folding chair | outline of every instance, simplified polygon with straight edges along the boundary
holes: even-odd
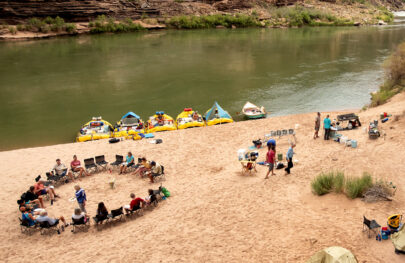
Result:
[[[114,162],[110,163],[111,166],[116,167],[117,167],[123,163],[124,157],[121,155],[116,155],[116,160]]]
[[[246,161],[240,161],[242,166],[242,174],[248,173],[248,171],[251,175],[252,171],[257,172],[256,167],[256,161],[250,161],[244,160]]]
[[[93,219],[96,224],[96,227],[99,231],[99,226],[100,228],[102,224],[98,224],[100,223],[103,223],[105,221],[106,223],[109,222],[110,218],[108,214],[107,216],[106,216],[102,218],[95,216],[97,217],[93,217]]]
[[[86,171],[90,173],[93,170],[95,172],[99,171],[97,166],[95,163],[95,162],[94,158],[87,158],[89,159],[84,159],[84,162]]]
[[[164,166],[162,165],[161,164],[162,172],[159,174],[153,175],[155,181],[157,179],[160,180],[165,180]]]
[[[379,229],[382,227],[374,220],[370,220],[363,216],[363,232],[368,230],[368,236],[370,239],[370,230],[374,232],[377,235],[379,233]]]
[[[277,135],[276,131],[272,131],[270,132],[271,136],[271,137],[275,137]]]
[[[295,134],[294,129],[289,129],[288,131],[289,135],[294,135]]]
[[[105,156],[103,155],[99,156],[96,156],[95,159],[96,164],[100,167],[105,170],[107,170],[108,161],[107,163],[105,160]]]
[[[76,229],[80,229],[84,231],[87,231],[90,226],[90,222],[89,218],[86,217],[82,217],[81,219],[76,219],[72,218],[72,224],[71,222],[72,227],[73,227],[71,232],[74,233]],[[86,220],[84,219],[86,218]]]
[[[281,130],[277,130],[276,132],[276,136],[281,137],[282,133]]]
[[[21,220],[23,219],[19,217],[20,225],[21,234],[22,233],[33,234],[31,233],[37,229],[37,225],[35,224],[31,226],[30,226],[27,220]]]
[[[120,208],[113,210],[110,211],[112,212],[108,215],[111,220],[117,219],[115,220],[119,221],[121,220],[124,213],[123,212],[123,207],[120,207]]]
[[[60,233],[60,229],[59,231],[58,223],[54,224],[55,225],[50,225],[49,222],[45,221],[44,222],[40,222],[39,224],[41,235],[44,235],[47,231],[48,233],[53,230],[55,230],[59,235]]]
[[[288,134],[288,131],[286,130],[282,130],[282,135],[284,136]]]

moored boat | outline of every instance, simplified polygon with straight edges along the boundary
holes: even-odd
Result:
[[[173,118],[162,111],[157,111],[154,116],[149,117],[146,128],[148,133],[151,133],[163,131],[169,131],[176,130],[176,123],[175,123]]]
[[[201,127],[205,126],[204,120],[203,119],[201,115],[197,111],[193,111],[192,108],[186,108],[177,116],[176,120],[177,128],[179,129],[183,129],[195,127]]]
[[[93,117],[92,120],[84,124],[78,133],[76,139],[77,142],[82,142],[103,139],[107,139],[111,137],[113,128],[111,124],[100,117]]]
[[[249,119],[255,119],[264,118],[268,115],[267,114],[264,107],[262,105],[260,108],[252,103],[248,102],[246,102],[242,109],[242,112],[245,117]]]
[[[217,125],[220,124],[230,123],[234,122],[230,114],[226,111],[216,102],[215,102],[213,106],[206,112],[205,117],[206,122],[207,126]]]
[[[140,117],[136,114],[132,112],[128,112],[122,117],[120,121],[118,121],[114,128],[113,137],[124,137],[138,134],[139,133],[144,133],[144,126],[143,122]]]

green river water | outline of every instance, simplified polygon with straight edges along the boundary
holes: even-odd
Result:
[[[391,26],[377,27],[335,27],[284,29],[246,29],[224,30],[167,31],[110,35],[83,36],[24,42],[0,42],[0,150],[72,142],[81,125],[94,116],[100,116],[114,124],[128,111],[133,111],[145,120],[157,110],[164,110],[174,118],[187,106],[203,112],[210,108],[215,100],[237,120],[242,118],[236,114],[247,100],[266,107],[272,116],[317,111],[359,108],[369,101],[369,93],[377,89],[383,78],[382,62],[398,44],[405,40],[405,28],[400,23]]]

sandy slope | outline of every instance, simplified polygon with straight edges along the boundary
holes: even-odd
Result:
[[[126,141],[111,145],[104,141],[58,145],[46,147],[0,152],[1,182],[3,190],[0,195],[1,200],[0,249],[1,261],[10,262],[37,261],[64,262],[68,261],[89,262],[303,262],[317,251],[327,246],[338,245],[352,250],[361,262],[405,262],[405,256],[395,255],[391,241],[378,242],[362,233],[362,214],[384,223],[388,215],[405,211],[405,195],[403,189],[405,185],[404,140],[405,115],[397,122],[390,121],[383,125],[387,135],[385,140],[370,141],[362,129],[343,133],[358,140],[360,146],[356,149],[345,148],[335,142],[312,139],[314,114],[302,114],[219,126],[162,133],[157,136],[164,140],[163,144],[153,145],[143,141]],[[129,149],[135,156],[142,155],[160,162],[166,166],[167,179],[164,185],[172,192],[173,196],[142,217],[98,231],[93,228],[87,233],[71,234],[69,228],[62,235],[42,236],[37,233],[31,236],[22,235],[19,230],[16,199],[32,183],[35,176],[48,170],[59,156],[66,164],[74,153],[81,159],[104,153],[108,160],[113,160],[116,153],[125,154]],[[266,167],[259,167],[257,176],[241,176],[236,154],[237,150],[249,146],[252,140],[275,129],[292,128],[297,123],[301,124],[297,134],[298,143],[295,158],[299,160],[290,176],[284,176],[282,171],[268,180],[263,180]],[[321,197],[314,196],[310,189],[310,180],[319,173],[330,169],[342,169],[348,174],[359,175],[364,171],[369,171],[377,177],[395,182],[399,188],[393,202],[366,204],[359,200],[352,201],[341,195],[331,194]],[[144,197],[150,185],[147,181],[128,175],[116,176],[118,187],[114,190],[108,189],[107,182],[111,175],[106,172],[81,180],[81,185],[86,189],[89,200],[88,209],[94,215],[97,202],[104,201],[109,209],[118,207],[128,202],[130,191]],[[47,209],[51,215],[63,215],[70,218],[75,204],[68,201],[73,195],[73,184],[67,184],[56,189],[62,198]],[[361,120],[365,126],[381,112],[386,111],[395,114],[402,114],[405,109],[405,93],[395,97],[389,104],[360,113]],[[280,138],[277,151],[285,154],[288,145],[287,138]],[[260,159],[264,158],[265,150],[260,150]]]

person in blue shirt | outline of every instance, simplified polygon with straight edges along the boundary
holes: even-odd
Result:
[[[134,164],[134,158],[131,152],[128,152],[128,155],[126,157],[126,163],[125,161],[122,165],[121,163],[120,172],[119,174],[125,173],[127,168],[133,166]]]
[[[325,128],[324,140],[329,140],[331,125],[331,119],[330,121],[329,116],[328,114],[324,120],[324,130]]]
[[[295,146],[294,142],[293,144],[292,142],[291,145],[288,150],[286,156],[287,163],[287,167],[285,169],[286,175],[289,174],[290,174],[290,170],[293,166],[293,156],[294,154],[293,149]]]
[[[83,212],[87,214],[87,212],[85,208],[87,199],[85,191],[78,185],[77,185],[74,187],[76,191],[75,194],[76,199],[81,210]]]

